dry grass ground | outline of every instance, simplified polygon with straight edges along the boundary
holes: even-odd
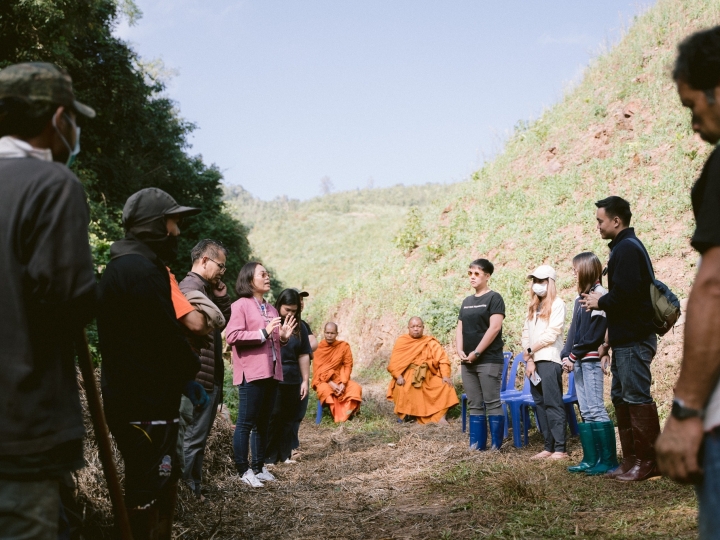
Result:
[[[207,500],[201,504],[182,489],[175,529],[175,538],[190,539],[281,538],[386,539],[555,538],[695,538],[696,502],[692,489],[663,479],[635,484],[571,475],[564,470],[569,463],[528,461],[543,446],[539,434],[532,434],[530,447],[516,450],[508,439],[499,453],[470,451],[457,419],[446,426],[395,423],[389,404],[380,400],[382,387],[369,387],[363,415],[341,426],[332,425],[326,417],[318,427],[308,419],[301,428],[301,457],[296,465],[277,465],[273,470],[280,481],[254,490],[243,484],[234,473],[232,459],[232,428],[219,419],[210,440],[206,462]],[[91,464],[80,477],[81,500],[85,503],[86,538],[110,538],[109,505],[90,440],[87,451]],[[580,458],[578,439],[571,439],[569,450],[574,461]]]

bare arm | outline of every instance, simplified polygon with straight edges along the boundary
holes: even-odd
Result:
[[[495,339],[501,330],[504,317],[502,314],[494,314],[490,316],[490,322],[488,330],[486,331],[476,349],[478,356],[486,350]]]
[[[685,325],[683,358],[679,378],[675,390],[676,397],[684,401],[689,408],[704,409],[720,376],[720,310],[720,247],[713,247],[705,252],[689,298]],[[697,482],[702,474],[697,458],[703,434],[702,421],[698,418],[679,420],[669,417],[663,433],[657,443],[658,461],[663,473],[680,482]]]
[[[299,356],[298,361],[300,372],[301,372],[302,380],[300,392],[300,398],[304,399],[308,392],[309,377],[310,365],[310,359],[308,354],[304,354]]]
[[[309,336],[308,334],[308,341],[309,341],[312,352],[316,351],[318,347],[318,343],[317,339],[314,335],[310,334]]]
[[[208,326],[206,317],[197,310],[193,310],[179,319],[179,322],[195,335],[204,336],[210,333],[213,329]]]
[[[458,324],[456,330],[456,351],[459,356],[463,361],[467,359],[467,357],[463,350],[464,346],[463,337],[463,326],[462,321],[458,321]]]

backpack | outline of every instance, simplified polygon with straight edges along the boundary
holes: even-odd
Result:
[[[650,291],[651,302],[654,312],[653,323],[655,327],[655,331],[658,335],[663,336],[675,325],[681,314],[680,303],[677,297],[670,289],[667,285],[656,279],[648,253],[637,239],[633,238],[628,238],[640,248],[644,255],[647,263],[651,278]]]

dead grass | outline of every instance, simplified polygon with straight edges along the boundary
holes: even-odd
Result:
[[[500,452],[470,451],[457,419],[446,426],[395,423],[387,403],[376,401],[382,390],[368,388],[371,401],[365,405],[366,414],[342,426],[304,422],[301,431],[302,454],[297,465],[277,465],[272,471],[280,480],[256,491],[239,482],[232,463],[232,427],[219,419],[210,437],[206,460],[207,502],[199,504],[186,489],[181,490],[175,528],[175,538],[190,539],[284,538],[305,539],[502,538],[695,538],[696,503],[692,489],[663,480],[630,484],[572,475],[564,471],[568,463],[531,462],[527,459],[542,447],[539,434],[533,434],[529,448],[515,449],[508,439]],[[80,499],[85,508],[86,538],[110,539],[110,508],[91,437],[86,448],[89,465],[79,477]],[[574,460],[580,459],[578,440],[571,440],[570,451]]]

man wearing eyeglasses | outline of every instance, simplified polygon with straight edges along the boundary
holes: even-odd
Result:
[[[224,370],[221,333],[224,328],[224,324],[205,335],[187,333],[191,346],[200,357],[201,367],[196,377],[196,381],[203,385],[210,399],[209,407],[201,408],[194,407],[192,420],[185,430],[183,445],[184,462],[183,469],[183,478],[198,499],[201,499],[202,466],[207,440],[215,418],[218,406],[222,401]],[[211,301],[222,313],[227,322],[231,316],[231,300],[227,293],[227,288],[222,279],[226,269],[226,248],[219,242],[204,238],[191,250],[192,269],[180,283],[180,290],[187,295],[194,291],[201,293]],[[188,397],[182,396],[183,405],[187,407],[189,403]]]

